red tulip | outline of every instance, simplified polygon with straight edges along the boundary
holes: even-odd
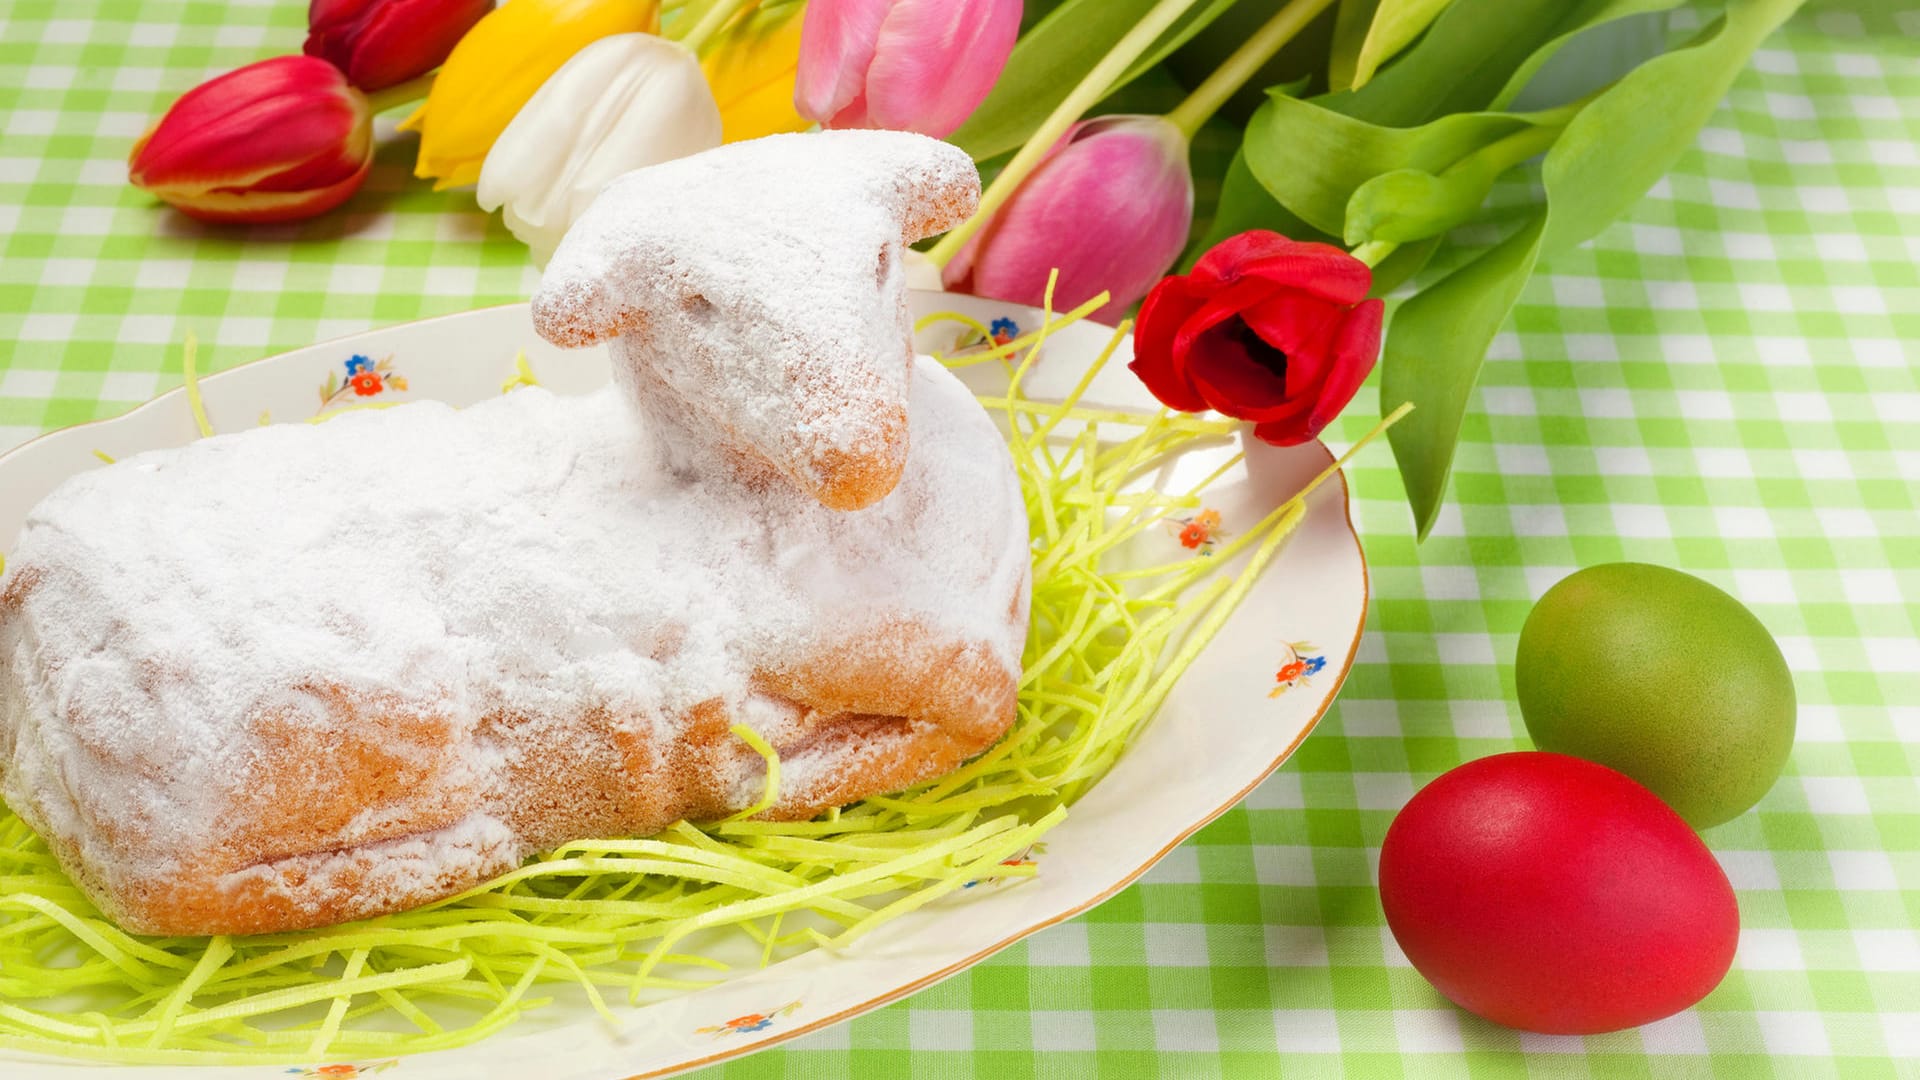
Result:
[[[1092,315],[1098,320],[1117,320],[1169,270],[1185,245],[1192,217],[1194,193],[1185,134],[1162,116],[1112,115],[1076,123],[944,270],[943,279],[949,289],[1031,306],[1041,305],[1052,269],[1059,269],[1053,300],[1057,309],[1070,309],[1107,290],[1111,300]]]
[[[368,174],[373,150],[368,102],[329,62],[304,56],[283,56],[255,63],[208,81],[184,94],[135,145],[129,159],[129,181],[194,217],[217,222],[278,222],[314,216],[339,205],[355,192]]]
[[[1312,441],[1352,398],[1378,358],[1383,314],[1382,301],[1365,299],[1372,282],[1369,267],[1343,250],[1325,244],[1296,242],[1272,232],[1250,231],[1224,240],[1202,257],[1190,275],[1168,277],[1153,288],[1139,311],[1131,368],[1162,403],[1181,412],[1213,411],[1255,423],[1255,436],[1278,446]]]
[[[441,65],[464,34],[493,7],[493,0],[309,0],[309,34],[303,47],[306,55],[324,58],[340,69],[356,87],[369,92],[396,85]]]

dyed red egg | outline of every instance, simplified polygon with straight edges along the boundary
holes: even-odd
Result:
[[[1479,759],[1446,772],[1416,794],[1393,821],[1382,846],[1378,880],[1387,923],[1414,967],[1448,998],[1477,1015],[1509,1027],[1549,1034],[1593,1034],[1641,1025],[1687,1008],[1713,990],[1731,965],[1738,939],[1738,912],[1732,887],[1717,861],[1681,817],[1645,787],[1611,768],[1547,752],[1515,752]]]

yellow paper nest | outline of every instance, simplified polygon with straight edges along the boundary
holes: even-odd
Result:
[[[1131,537],[1200,506],[1200,491],[1238,464],[1237,456],[1192,492],[1127,491],[1134,481],[1200,441],[1227,437],[1233,424],[1164,413],[1150,416],[1078,408],[1078,399],[1123,338],[1123,326],[1063,403],[1029,401],[1019,383],[1053,331],[1098,307],[1103,296],[1015,341],[985,347],[948,363],[1003,362],[1011,373],[1006,395],[982,401],[1004,417],[1030,517],[1034,565],[1032,620],[1016,721],[1002,742],[946,777],[797,824],[734,819],[702,826],[683,822],[652,838],[585,840],[563,846],[480,888],[416,910],[316,931],[243,937],[153,938],[127,934],[105,920],[63,873],[43,842],[12,812],[0,813],[0,1047],[127,1063],[278,1063],[412,1053],[472,1044],[561,992],[579,994],[616,1024],[604,991],[625,991],[629,998],[700,987],[729,966],[705,954],[722,934],[749,935],[764,963],[819,945],[845,946],[870,930],[974,882],[1032,876],[1037,866],[1019,857],[1068,816],[1070,805],[1111,768],[1303,517],[1306,490],[1202,559],[1189,554],[1150,569],[1104,570],[1102,560]],[[768,757],[770,799],[779,762],[749,730],[738,731]],[[188,359],[188,393],[197,421],[204,417]],[[963,315],[929,316],[975,327]]]

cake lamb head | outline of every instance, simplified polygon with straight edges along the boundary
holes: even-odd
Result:
[[[609,340],[615,380],[647,419],[666,464],[682,472],[724,469],[755,484],[790,482],[831,508],[852,511],[879,501],[898,484],[907,454],[907,404],[913,356],[903,260],[907,244],[957,226],[979,205],[979,176],[968,155],[947,143],[905,132],[835,131],[750,140],[633,172],[610,183],[557,248],[532,307],[536,329],[550,341],[573,348]]]

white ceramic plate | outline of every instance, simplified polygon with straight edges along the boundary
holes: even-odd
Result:
[[[240,1078],[378,1075],[384,1080],[466,1080],[479,1075],[571,1080],[658,1077],[746,1053],[836,1023],[912,993],[1114,895],[1201,826],[1229,808],[1283,762],[1327,708],[1353,660],[1367,603],[1367,573],[1341,482],[1316,491],[1300,530],[1168,699],[1137,744],[1047,838],[1035,878],[967,890],[882,927],[841,954],[816,950],[690,994],[627,1011],[617,1033],[562,989],[559,1001],[475,1046],[385,1062],[313,1062],[309,1067],[257,1066],[191,1070]],[[562,351],[547,345],[533,332],[525,305],[510,305],[377,330],[236,367],[201,381],[205,405],[216,430],[234,431],[262,421],[303,421],[331,403],[436,399],[463,406],[499,393],[522,349],[542,384],[560,393],[589,391],[608,379],[602,350]],[[102,465],[95,450],[114,456],[187,443],[197,436],[185,395],[177,390],[120,417],[51,433],[0,456],[0,544],[11,545],[29,508],[66,477]],[[1228,531],[1251,524],[1325,467],[1331,456],[1319,444],[1283,451],[1252,443],[1245,464],[1216,486],[1208,501]],[[1104,327],[1080,323],[1055,335],[1026,387],[1037,399],[1064,394],[1110,337]],[[181,1077],[187,1069],[107,1066],[0,1053],[0,1073],[15,1080],[113,1072],[116,1077]],[[916,293],[915,311],[961,310],[987,323],[1006,317],[1031,330],[1039,313],[966,297]],[[1150,409],[1155,405],[1125,368],[1123,354],[1096,380],[1087,402],[1108,407]],[[358,354],[378,362],[378,391],[363,397],[346,381],[348,359]],[[1197,481],[1214,463],[1182,461],[1162,482]],[[1005,380],[987,364],[969,376],[984,393],[1003,390]],[[922,350],[947,349],[955,336],[951,326],[929,331]],[[1175,527],[1167,529],[1160,560],[1182,554]]]

